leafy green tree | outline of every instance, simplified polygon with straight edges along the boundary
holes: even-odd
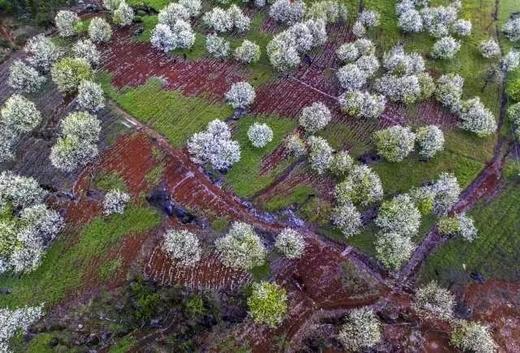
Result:
[[[285,289],[274,283],[264,282],[253,284],[252,293],[247,300],[250,315],[257,324],[264,324],[272,328],[279,326],[283,320],[287,312],[287,295]]]

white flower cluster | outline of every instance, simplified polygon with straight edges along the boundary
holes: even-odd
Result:
[[[40,34],[31,38],[25,45],[24,50],[28,55],[27,60],[30,64],[37,68],[43,70],[41,71],[47,72],[50,68],[60,57],[62,53],[59,48],[55,45],[51,39],[42,34]]]
[[[383,233],[397,233],[402,236],[411,237],[417,234],[420,225],[421,215],[418,209],[409,195],[405,194],[395,196],[392,200],[383,202],[379,210],[375,223],[379,227],[380,227]]]
[[[151,43],[153,47],[158,49],[166,53],[172,51],[175,47],[175,39],[173,33],[168,25],[159,23],[155,27],[152,32],[151,37]]]
[[[18,92],[31,93],[38,91],[42,85],[46,80],[45,76],[40,75],[38,71],[31,66],[26,64],[21,60],[18,59],[13,62],[9,68],[8,85]]]
[[[372,94],[366,91],[353,90],[355,91],[346,92],[339,97],[339,102],[343,112],[351,116],[358,118],[379,118],[385,109],[386,103],[386,99],[383,95],[377,94]]]
[[[237,61],[248,64],[255,63],[259,61],[261,53],[259,45],[254,42],[245,39],[240,46],[237,47],[234,52],[234,56]]]
[[[119,214],[123,214],[127,204],[130,200],[130,196],[128,193],[115,189],[106,193],[103,202],[103,211],[104,215]]]
[[[451,208],[458,200],[460,195],[461,189],[458,183],[457,179],[454,175],[447,173],[442,173],[435,182],[430,188],[434,195],[434,199],[433,212],[438,216],[447,214]]]
[[[352,169],[354,165],[354,161],[346,150],[342,150],[334,154],[332,161],[330,165],[329,170],[332,174],[339,178],[345,177]]]
[[[500,56],[501,50],[499,45],[494,39],[490,39],[488,40],[482,41],[479,46],[479,49],[483,57],[488,59],[493,58]]]
[[[405,52],[402,46],[396,46],[383,56],[383,66],[387,72],[384,76],[376,80],[375,86],[379,93],[384,95],[394,102],[402,102],[406,104],[412,104],[420,100],[426,99],[430,97],[434,90],[434,84],[433,80],[429,74],[425,72],[425,62],[421,55],[414,53],[409,54]]]
[[[363,38],[360,38],[353,42],[349,43],[345,43],[340,46],[336,51],[336,55],[340,61],[345,62],[353,62],[357,61],[360,57],[365,56],[373,56],[375,53],[375,46],[371,40]]]
[[[89,39],[80,39],[73,45],[72,50],[73,56],[77,58],[81,58],[85,60],[92,66],[97,66],[100,62],[100,54],[94,43]]]
[[[365,308],[361,308],[359,309],[353,309],[347,316],[345,322],[340,329],[338,336],[338,340],[342,343],[346,350],[356,352],[372,348],[381,341],[382,335],[382,327],[380,322],[371,309]]]
[[[441,287],[434,281],[417,290],[415,294],[413,308],[422,316],[438,319],[450,320],[453,316],[453,310],[455,303],[455,297],[448,290]]]
[[[385,129],[374,132],[374,138],[378,153],[380,155],[390,162],[399,162],[403,160],[414,150],[415,142],[415,135],[409,127],[404,127],[397,125]]]
[[[213,168],[217,170],[221,170],[229,168],[240,159],[240,147],[238,142],[231,140],[231,132],[226,123],[217,119],[209,123],[205,131],[194,134],[189,140],[187,146],[194,162],[201,164],[208,164]]]
[[[497,128],[497,124],[494,116],[492,112],[484,106],[479,97],[476,97],[462,102],[458,117],[461,119],[461,128],[474,133],[481,137],[490,135],[496,132]]]
[[[333,0],[323,0],[321,1],[313,2],[308,10],[306,11],[305,16],[308,19],[319,19],[323,20],[327,23],[336,23],[341,20],[342,21],[348,21],[348,11],[347,7],[343,4]]]
[[[268,44],[266,48],[271,64],[279,71],[287,71],[296,67],[300,64],[301,60],[300,55],[304,54],[313,48],[323,45],[326,41],[327,35],[324,21],[320,19],[316,20],[311,19],[304,22],[300,22],[293,25],[286,30],[276,35]]]
[[[90,22],[88,29],[89,38],[96,43],[108,42],[112,35],[112,30],[110,25],[104,18],[98,17],[94,17]]]
[[[52,147],[50,157],[51,163],[57,168],[65,172],[71,172],[85,165],[98,155],[98,150],[97,143],[99,139],[99,134],[101,129],[100,122],[96,117],[86,112],[74,112],[64,118],[61,125],[62,129],[62,136],[58,138],[56,144]]]
[[[309,150],[309,154],[308,156],[311,169],[315,171],[319,174],[323,174],[330,166],[332,162],[333,156],[333,149],[324,138],[315,136],[310,136],[308,139]]]
[[[201,0],[180,0],[177,2],[181,5],[185,7],[188,12],[190,17],[195,17],[199,16],[202,7]]]
[[[381,200],[383,196],[383,190],[381,181],[378,175],[365,165],[356,165],[343,181],[336,185],[335,192],[336,200],[338,204],[345,204],[350,202],[356,205],[365,206],[375,203]]]
[[[188,1],[182,3],[170,3],[159,12],[158,17],[158,23],[152,32],[151,39],[152,46],[166,53],[178,48],[187,49],[191,48],[195,41],[196,35],[189,21],[192,16],[196,16],[200,11],[200,3],[196,0],[192,3]]]
[[[9,172],[3,172],[0,176],[0,209],[10,217],[4,217],[0,222],[0,272],[12,271],[16,273],[29,272],[38,267],[47,247],[63,227],[63,220],[57,212],[48,209],[46,205],[42,203],[46,193],[33,178],[22,177]],[[12,206],[15,211],[10,211]]]
[[[512,125],[513,132],[517,140],[520,140],[520,103],[517,103],[510,106],[507,111],[507,115]]]
[[[187,21],[190,19],[190,13],[187,8],[180,4],[172,2],[170,3],[159,12],[158,17],[158,23],[166,25],[171,28],[173,27],[176,22],[180,20]]]
[[[134,12],[131,6],[130,6],[123,0],[119,4],[118,8],[113,11],[113,21],[116,25],[123,26],[128,26],[133,23],[134,17]]]
[[[265,147],[268,143],[272,141],[273,137],[273,131],[268,125],[264,123],[262,124],[255,122],[248,130],[247,134],[250,141],[253,146],[259,148]]]
[[[209,55],[215,58],[222,59],[228,56],[230,51],[230,44],[228,41],[214,33],[207,35],[206,40],[206,49]]]
[[[269,16],[276,20],[277,22],[289,24],[293,24],[302,20],[305,14],[306,8],[305,2],[301,0],[276,0],[271,6],[269,12]]]
[[[105,100],[103,91],[102,86],[92,81],[85,80],[80,83],[78,90],[78,94],[77,98],[78,104],[82,109],[90,111],[95,112],[101,109],[105,106]]]
[[[304,140],[297,134],[292,134],[287,137],[286,142],[286,148],[289,154],[290,155],[297,158],[300,157],[304,156],[307,152],[306,146]]]
[[[501,59],[500,63],[500,67],[503,72],[511,72],[517,69],[520,65],[520,51],[514,50],[516,49],[512,49]]]
[[[376,257],[384,266],[390,270],[398,270],[403,264],[406,261],[410,258],[415,248],[415,245],[410,237],[404,236],[394,232],[378,235],[375,243]]]
[[[353,26],[352,30],[353,34],[357,37],[361,37],[365,36],[368,28],[377,27],[380,23],[380,14],[376,11],[364,9],[359,15],[356,21]]]
[[[464,351],[479,353],[497,353],[497,344],[494,342],[492,334],[488,327],[476,322],[461,321],[453,331],[451,337],[451,343],[456,347]]]
[[[231,88],[226,92],[225,97],[226,101],[235,109],[244,109],[250,106],[253,102],[256,96],[255,91],[252,85],[247,82],[239,82],[232,84]]]
[[[437,80],[437,84],[435,94],[436,99],[445,107],[449,109],[452,112],[456,112],[459,110],[461,103],[461,99],[463,91],[464,79],[460,75],[451,73],[443,75]]]
[[[320,102],[316,102],[311,105],[304,108],[303,109],[299,118],[299,123],[305,130],[307,132],[312,134],[324,128],[330,121],[332,117],[330,110],[328,109],[326,105]]]
[[[241,222],[234,222],[226,236],[217,240],[215,245],[220,255],[221,260],[225,266],[245,270],[249,270],[264,263],[266,255],[266,251],[260,238],[253,229],[251,225]]]
[[[0,352],[5,353],[11,353],[9,346],[9,341],[18,334],[26,332],[31,324],[40,319],[43,315],[43,305],[35,307],[29,307],[29,306],[12,310],[8,309],[0,309]]]
[[[285,228],[280,232],[276,238],[275,245],[276,249],[285,256],[290,259],[295,259],[299,258],[303,255],[305,248],[305,242],[302,235],[296,231],[290,228]]]
[[[331,219],[334,226],[338,228],[342,233],[347,238],[358,233],[362,227],[361,214],[351,202],[347,202],[342,204],[337,205],[332,211]]]
[[[432,54],[431,52],[433,58],[442,59],[451,59],[459,52],[461,45],[459,41],[450,36],[446,36],[437,40],[434,44],[432,48]]]
[[[198,239],[196,235],[186,230],[176,230],[170,229],[164,234],[163,249],[173,260],[177,261],[184,266],[192,266],[201,260],[201,248]]]
[[[416,132],[416,143],[418,148],[418,152],[421,157],[425,159],[430,159],[434,157],[437,153],[441,152],[444,148],[445,138],[442,130],[438,127],[434,125],[429,125],[418,128]]]
[[[513,42],[520,41],[520,17],[516,17],[514,18],[510,18],[504,25],[502,29],[508,39]]]
[[[76,30],[75,26],[76,26],[79,20],[79,16],[75,13],[71,11],[66,10],[58,11],[55,17],[55,22],[58,32],[61,37],[68,37],[72,36],[76,34]]]
[[[203,23],[210,29],[222,33],[234,30],[235,29],[239,32],[244,32],[250,29],[250,18],[244,14],[242,10],[237,5],[233,4],[226,10],[223,9],[217,6],[208,12],[206,12],[202,18]]]
[[[366,72],[362,70],[354,63],[348,63],[336,71],[336,76],[342,88],[348,91],[360,90],[364,86],[366,85],[368,78]]]

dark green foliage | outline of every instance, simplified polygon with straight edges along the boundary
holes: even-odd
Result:
[[[76,1],[70,0],[0,0],[0,10],[12,15],[22,16],[26,16],[33,22],[39,25],[47,26],[52,24],[56,12],[66,6],[71,5]]]

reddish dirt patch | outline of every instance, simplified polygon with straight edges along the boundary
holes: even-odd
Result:
[[[116,30],[110,44],[102,46],[103,68],[111,72],[113,76],[113,84],[118,87],[143,85],[149,78],[158,77],[165,79],[165,88],[170,89],[179,89],[185,94],[191,96],[208,96],[217,100],[223,100],[224,95],[230,87],[232,83],[245,80],[241,66],[230,62],[208,59],[202,59],[191,61],[186,61],[179,57],[170,56],[155,49],[148,43],[135,42],[132,38],[132,28]]]
[[[499,345],[499,353],[509,353],[520,352],[520,283],[503,282],[492,280],[481,284],[473,283],[466,287],[463,294],[463,299],[465,303],[472,311],[472,319],[481,321],[490,326],[493,332],[495,340]]]

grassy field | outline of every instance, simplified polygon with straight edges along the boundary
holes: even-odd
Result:
[[[133,88],[115,89],[110,83],[109,75],[101,75],[103,87],[110,98],[114,100],[121,108],[141,122],[146,124],[165,136],[174,147],[182,147],[190,136],[196,132],[203,130],[209,122],[215,119],[225,119],[232,115],[233,111],[231,107],[222,103],[210,103],[205,98],[183,96],[179,91],[162,89],[161,81],[157,79],[151,79],[144,85]]]
[[[242,197],[249,197],[268,185],[274,180],[275,176],[287,166],[288,162],[284,160],[266,175],[260,175],[260,170],[262,163],[262,159],[276,149],[287,134],[295,128],[296,124],[295,120],[282,118],[274,116],[247,116],[239,120],[233,132],[233,138],[239,142],[241,147],[241,158],[239,162],[234,165],[226,175],[226,184],[233,189],[236,194]],[[262,148],[257,148],[252,145],[247,135],[248,128],[255,122],[266,123],[274,131],[273,140],[266,146]]]
[[[468,242],[459,238],[449,240],[447,244],[435,251],[427,260],[420,274],[421,281],[426,282],[434,279],[444,284],[460,280],[468,280],[469,273],[476,272],[483,274],[486,279],[490,277],[507,280],[520,280],[520,266],[518,260],[520,256],[520,239],[519,235],[520,225],[520,181],[517,176],[515,181],[510,180],[505,188],[498,197],[489,203],[482,201],[470,212],[479,231],[479,236],[474,242]]]
[[[14,308],[26,305],[37,305],[43,303],[50,306],[57,303],[65,297],[70,291],[79,289],[84,283],[84,277],[91,266],[96,263],[96,259],[101,258],[124,237],[130,235],[139,235],[157,226],[161,220],[159,216],[153,209],[131,206],[121,215],[117,214],[107,217],[98,217],[78,231],[71,230],[61,235],[49,249],[40,267],[24,276],[4,275],[0,276],[0,287],[12,289],[12,294],[0,296],[0,307],[9,307]]]

